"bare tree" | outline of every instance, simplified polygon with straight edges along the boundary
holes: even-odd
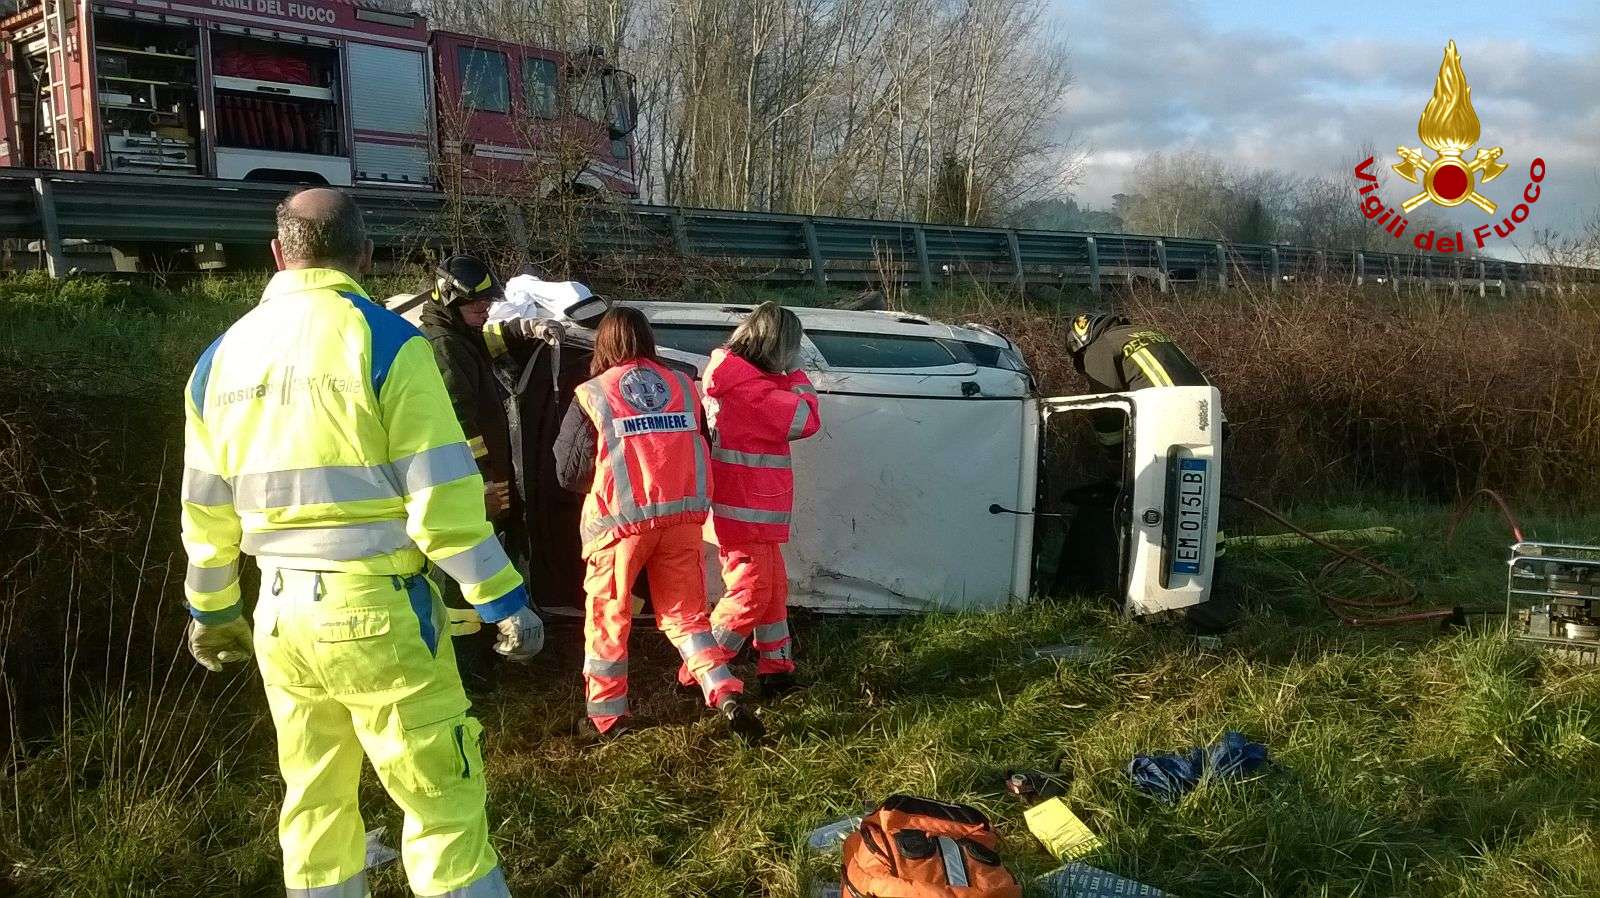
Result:
[[[967,224],[994,221],[1026,202],[1063,193],[1079,171],[1079,155],[1056,145],[1057,122],[1071,82],[1063,46],[1049,28],[1047,0],[419,0],[438,26],[568,51],[603,50],[611,61],[637,74],[641,114],[635,143],[646,199],[672,204],[742,209],[946,220]]]
[[[1530,261],[1542,264],[1593,268],[1600,267],[1600,208],[1589,210],[1588,217],[1571,230],[1564,232],[1549,228],[1535,230],[1527,245],[1519,244],[1519,248]],[[1592,176],[1596,185],[1600,185],[1600,169],[1596,169]]]
[[[1350,172],[1360,161],[1375,154],[1368,147],[1359,152],[1359,159],[1342,164],[1333,172],[1298,177],[1273,170],[1251,169],[1228,164],[1216,156],[1200,152],[1156,153],[1143,158],[1130,172],[1127,192],[1118,196],[1116,210],[1129,232],[1253,242],[1284,241],[1298,245],[1334,249],[1369,249],[1396,252],[1413,252],[1409,239],[1398,241],[1365,216]],[[1425,214],[1408,215],[1410,234],[1441,226],[1437,220]],[[1382,191],[1388,168],[1380,161],[1370,168]]]

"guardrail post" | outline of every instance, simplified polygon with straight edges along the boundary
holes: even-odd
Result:
[[[44,177],[35,177],[34,182],[35,199],[42,227],[48,274],[52,278],[59,278],[65,276],[67,268],[62,246],[51,181]]]
[[[1007,233],[1008,244],[1015,275],[1016,289],[1020,292],[1025,291],[1027,283],[1022,254],[1017,233],[1014,229],[1009,229]]]
[[[688,236],[686,221],[680,209],[674,208],[669,215],[669,223],[675,250],[680,256],[687,257],[692,254]]]
[[[1228,285],[1226,248],[1223,243],[1218,242],[1215,247],[1218,266],[1218,285],[1219,289],[1226,290]]]
[[[1167,253],[1164,240],[1156,239],[1155,244],[1159,276],[1159,291],[1166,294],[1171,289]]]
[[[1089,287],[1092,294],[1098,296],[1102,293],[1101,275],[1098,254],[1097,240],[1091,236],[1086,238],[1086,246],[1089,280]]]
[[[1365,256],[1364,252],[1357,251],[1354,255],[1354,263],[1356,286],[1360,287],[1364,285],[1365,277]]]
[[[1282,282],[1281,259],[1279,249],[1275,245],[1269,249],[1269,268],[1270,290],[1274,292],[1278,291]]]
[[[933,292],[934,284],[930,260],[927,245],[925,229],[920,225],[916,225],[913,229],[914,243],[918,262],[921,288],[926,291]]]
[[[1486,267],[1482,260],[1475,260],[1475,271],[1478,282],[1478,293],[1480,298],[1486,297]]]
[[[825,289],[827,285],[825,263],[822,255],[814,221],[809,218],[802,220],[802,233],[810,261],[812,278],[814,286],[819,289]]]

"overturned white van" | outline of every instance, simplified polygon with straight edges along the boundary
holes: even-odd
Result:
[[[866,613],[999,608],[1034,591],[1036,576],[1060,546],[1063,482],[1082,464],[1070,435],[1075,422],[1098,410],[1113,409],[1127,416],[1125,455],[1109,518],[1116,532],[1104,544],[1115,589],[1129,615],[1149,615],[1197,605],[1209,598],[1220,492],[1220,399],[1213,388],[1166,388],[1120,394],[1041,398],[1014,343],[985,327],[947,325],[913,314],[796,308],[806,330],[802,361],[819,392],[823,425],[817,436],[793,445],[797,495],[787,559],[793,605],[825,611]],[[582,608],[576,524],[578,501],[546,476],[556,424],[585,373],[593,331],[572,321],[559,358],[542,346],[524,361],[514,438],[527,469],[521,472],[530,537],[530,587],[542,608]],[[652,322],[663,357],[699,373],[751,306],[638,301]],[[714,563],[707,574],[714,595],[721,591]],[[1048,541],[1036,522],[1050,522]]]

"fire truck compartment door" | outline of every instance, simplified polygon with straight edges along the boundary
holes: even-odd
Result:
[[[397,182],[423,184],[429,181],[430,158],[427,141],[429,120],[426,58],[423,52],[351,42],[348,46],[348,60],[356,178],[361,181]]]

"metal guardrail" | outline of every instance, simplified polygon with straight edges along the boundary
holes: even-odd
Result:
[[[762,280],[830,283],[878,281],[886,274],[928,288],[953,278],[1084,287],[1097,293],[1108,284],[1147,280],[1166,291],[1177,285],[1225,286],[1248,281],[1277,285],[1288,280],[1325,280],[1360,285],[1417,283],[1506,293],[1508,288],[1559,290],[1600,283],[1600,270],[1437,255],[1328,250],[1122,234],[965,227],[936,224],[650,206],[633,206],[599,213],[585,224],[584,247],[597,252],[625,255],[665,254],[762,264]],[[138,246],[213,243],[261,246],[274,235],[273,208],[286,192],[284,185],[187,178],[17,170],[0,170],[0,237],[41,240],[52,275],[66,271],[69,241]],[[367,188],[354,190],[376,242],[390,246],[422,243],[445,203],[442,193]],[[526,233],[526,223],[507,207],[504,221],[509,236]]]

